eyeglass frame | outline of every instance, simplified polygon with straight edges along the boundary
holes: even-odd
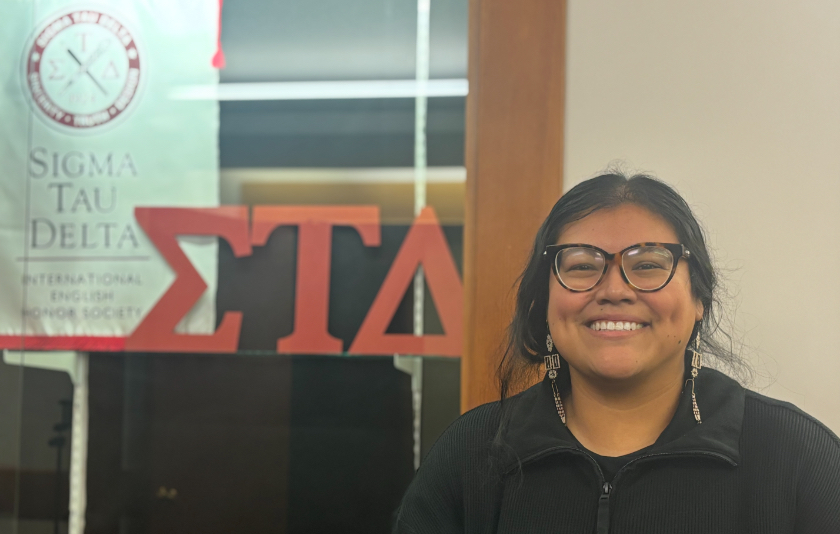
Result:
[[[691,252],[684,245],[675,243],[641,242],[627,247],[618,252],[610,253],[593,245],[579,243],[575,244],[547,245],[543,252],[543,258],[551,261],[551,270],[559,284],[569,291],[578,293],[592,291],[602,282],[610,266],[614,263],[618,263],[619,270],[624,281],[632,288],[638,291],[648,293],[661,290],[669,284],[675,274],[680,258],[691,259]],[[657,246],[667,249],[675,259],[667,280],[656,289],[642,289],[630,282],[624,270],[624,266],[620,260],[627,251],[646,246]],[[605,260],[604,268],[595,284],[587,289],[572,289],[563,282],[558,272],[556,258],[561,251],[570,248],[584,248],[594,250],[602,254]],[[553,255],[548,254],[553,251]]]

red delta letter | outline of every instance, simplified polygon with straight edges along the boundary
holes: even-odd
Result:
[[[409,354],[416,355],[459,356],[462,350],[462,285],[453,259],[433,209],[427,206],[419,215],[410,229],[381,287],[350,348],[349,353],[371,355]],[[388,327],[417,269],[422,264],[426,281],[438,311],[445,334],[441,335],[385,334]]]
[[[298,226],[294,327],[292,334],[278,340],[277,351],[282,353],[317,354],[340,353],[343,349],[341,340],[330,335],[328,331],[328,319],[332,228],[336,226],[351,226],[358,231],[365,246],[379,246],[381,237],[380,233],[379,210],[378,206],[257,206],[253,208],[252,231],[252,245],[264,246],[271,232],[279,226]]]
[[[220,236],[229,242],[236,257],[248,256],[252,251],[248,239],[248,217],[247,208],[243,206],[226,206],[215,208],[135,208],[135,218],[175,273],[176,279],[165,293],[125,342],[125,351],[229,352],[237,351],[242,316],[242,312],[226,312],[217,331],[209,335],[186,335],[174,333],[174,328],[208,287],[177,243],[176,235],[205,235]]]

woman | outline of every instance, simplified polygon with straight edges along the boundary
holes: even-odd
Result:
[[[714,356],[724,365],[737,367],[739,361],[714,340],[716,279],[701,229],[684,200],[666,184],[648,177],[608,174],[580,183],[558,201],[537,234],[531,258],[521,278],[507,349],[500,368],[502,401],[483,405],[463,415],[446,431],[426,457],[396,514],[395,533],[705,533],[840,533],[840,441],[829,429],[793,406],[746,390],[728,376],[704,366],[703,356]],[[505,399],[509,390],[532,368],[545,362],[545,379],[521,393]]]

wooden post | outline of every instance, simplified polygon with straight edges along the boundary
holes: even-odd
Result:
[[[565,70],[566,0],[469,0],[469,95],[467,99],[465,160],[467,169],[464,258],[464,346],[462,360],[461,411],[498,398],[495,371],[504,344],[506,329],[512,315],[516,281],[524,266],[537,229],[562,192]]]

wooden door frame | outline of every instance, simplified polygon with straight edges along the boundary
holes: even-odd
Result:
[[[461,378],[461,411],[498,398],[495,371],[505,340],[506,330],[512,315],[516,281],[526,262],[537,229],[562,192],[565,84],[566,0],[469,0],[469,94],[467,98],[465,156],[467,171],[464,237],[464,343]]]

